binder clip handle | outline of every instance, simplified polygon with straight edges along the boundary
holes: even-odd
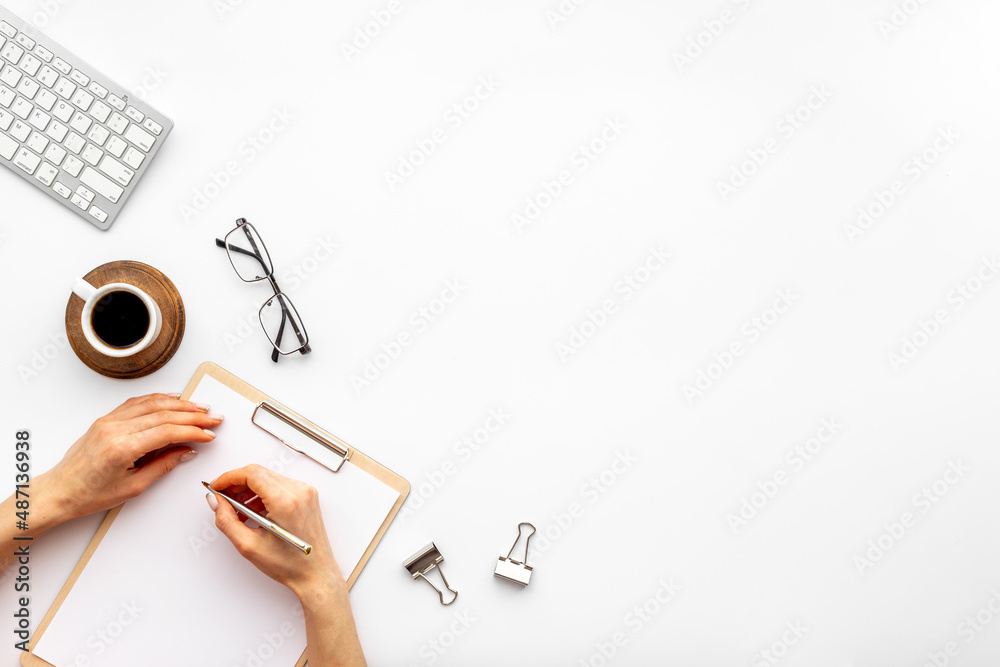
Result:
[[[507,558],[510,559],[511,554],[516,546],[521,537],[522,531],[522,526],[528,526],[531,528],[532,532],[528,534],[525,543],[525,555],[522,564],[527,564],[528,544],[530,541],[530,537],[537,531],[534,525],[528,522],[523,522],[518,525],[518,535],[508,553]]]

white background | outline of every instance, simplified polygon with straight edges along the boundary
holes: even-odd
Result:
[[[112,230],[100,232],[9,174],[1,174],[0,261],[7,300],[4,318],[3,431],[12,485],[14,430],[31,428],[36,473],[50,467],[93,420],[134,394],[181,390],[200,361],[214,360],[409,478],[420,507],[393,525],[351,593],[362,641],[372,665],[773,665],[759,651],[774,650],[783,666],[922,665],[954,641],[948,665],[987,665],[1000,649],[1000,623],[986,605],[1000,588],[996,435],[998,280],[977,283],[977,270],[1000,249],[996,210],[999,6],[986,1],[906,3],[913,14],[887,35],[893,2],[585,2],[559,21],[557,3],[405,2],[365,48],[348,59],[343,50],[387,3],[245,2],[222,14],[210,1],[134,4],[123,0],[68,0],[61,5],[9,0],[7,5],[128,88],[137,88],[177,126]],[[164,271],[181,291],[189,318],[183,345],[167,367],[142,380],[114,381],[90,372],[61,341],[65,306],[75,277],[116,258],[142,260]],[[243,215],[257,226],[310,332],[314,353],[270,362],[267,342],[251,320],[268,287],[241,283],[214,242]],[[63,526],[34,547],[32,611],[39,621],[100,522],[94,517]],[[532,584],[521,591],[493,578],[491,569],[525,519],[535,522]],[[460,599],[442,608],[425,583],[410,581],[401,561],[434,539]],[[573,182],[520,234],[512,218],[564,169]],[[447,137],[402,184],[391,190],[384,177],[439,127]],[[844,230],[897,179],[905,188],[879,219],[853,238]],[[718,186],[773,137],[777,150],[725,201]],[[778,472],[786,482],[735,532],[728,516]],[[800,470],[785,457],[815,434],[825,418],[843,426]],[[573,158],[611,119],[626,127],[584,171]],[[413,341],[360,391],[352,382],[402,332]],[[471,458],[454,449],[499,409],[510,417]],[[499,84],[457,128],[445,120],[450,108],[475,94],[481,76]],[[785,290],[794,304],[754,340],[743,331]],[[464,288],[424,330],[413,323],[452,279]],[[251,161],[245,143],[268,127],[278,109],[295,116]],[[946,319],[904,364],[890,361],[939,309]],[[914,498],[943,478],[950,464],[968,469],[931,502]],[[607,298],[617,307],[600,329],[583,326]],[[640,270],[652,246],[672,256],[650,275]],[[702,371],[718,378],[692,401],[684,395]],[[927,150],[936,161],[914,179],[905,165]],[[631,274],[648,279],[628,300],[615,284]],[[11,625],[15,594],[8,574],[0,614]],[[710,365],[736,341],[744,346],[726,370]],[[575,329],[592,333],[573,354],[559,354]],[[653,596],[670,579],[682,589],[663,606]],[[223,189],[211,185],[230,160],[240,168]],[[682,67],[675,57],[699,38],[706,46]],[[869,566],[859,562],[880,538],[889,549]],[[908,511],[914,519],[897,539],[885,532]],[[940,130],[956,136],[941,154],[932,148]],[[606,471],[625,454],[635,460],[619,475]],[[804,121],[790,134],[781,119],[798,112]],[[653,597],[644,623],[633,613]],[[955,296],[971,279],[972,299]],[[964,620],[982,610],[976,632]]]

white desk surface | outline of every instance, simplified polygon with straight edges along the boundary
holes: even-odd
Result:
[[[5,477],[12,485],[14,430],[31,428],[37,474],[51,466],[92,421],[133,394],[181,390],[200,361],[214,360],[412,480],[419,508],[393,525],[352,592],[361,638],[372,665],[804,665],[826,667],[939,663],[985,666],[1000,652],[997,423],[1000,281],[990,263],[1000,257],[996,204],[1000,46],[994,35],[1000,6],[985,0],[951,3],[881,2],[484,2],[262,3],[257,1],[153,3],[6,0],[13,12],[45,21],[45,31],[120,82],[138,88],[177,123],[174,132],[112,230],[102,234],[9,174],[1,174],[0,264],[7,303],[3,324]],[[178,285],[187,309],[187,332],[177,356],[157,374],[135,381],[106,380],[84,366],[61,340],[65,306],[74,278],[107,261],[128,258],[156,265]],[[241,283],[213,241],[243,215],[258,226],[310,332],[314,353],[270,363],[266,340],[249,319],[269,290]],[[32,548],[32,612],[40,620],[100,522],[93,517],[62,526]],[[412,583],[400,563],[434,539],[460,599],[446,609],[423,582]],[[531,586],[517,591],[491,575],[524,520],[536,522]],[[384,174],[433,136],[445,140],[393,191]],[[341,47],[390,5],[398,13],[350,62]],[[13,580],[0,580],[0,611],[8,624],[1,652],[12,660]],[[477,91],[481,77],[495,81],[460,124],[449,109]],[[293,116],[259,152],[245,142],[286,112]],[[505,421],[474,450],[462,444],[498,410]],[[848,234],[862,206],[877,212],[896,181],[897,194],[878,218]],[[545,208],[519,234],[513,219],[531,197]],[[744,498],[762,505],[737,531],[730,526]],[[736,168],[753,173],[724,200],[719,188]],[[359,392],[351,382],[372,361],[385,367]],[[388,365],[377,355],[402,334],[410,341]],[[806,461],[793,452],[819,433],[828,440]],[[210,199],[187,221],[181,209],[207,188]],[[211,180],[232,161],[240,171],[220,190]],[[574,329],[589,334],[573,354],[560,356]],[[538,196],[563,173],[568,183],[552,201]],[[584,323],[607,302],[614,308],[599,327]],[[651,247],[671,257],[647,273]],[[591,141],[602,153],[591,162],[577,151]],[[456,282],[458,295],[448,305],[434,301]],[[702,370],[703,395],[687,400]],[[551,26],[560,6],[576,10]]]

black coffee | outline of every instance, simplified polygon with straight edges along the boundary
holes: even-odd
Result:
[[[149,311],[141,298],[133,293],[124,291],[112,291],[103,297],[94,307],[91,316],[91,324],[97,336],[109,347],[120,348],[130,347],[140,342],[148,331],[150,323]]]

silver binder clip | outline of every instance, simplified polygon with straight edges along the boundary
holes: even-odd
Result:
[[[494,572],[496,576],[522,586],[528,586],[532,568],[526,564],[528,552],[528,544],[536,529],[531,523],[523,522],[518,525],[518,535],[507,556],[507,557],[500,556]],[[527,537],[525,543],[525,552],[524,563],[511,559],[510,556],[521,537],[522,526],[530,526],[532,531]]]
[[[440,566],[444,559],[435,545],[432,541],[407,560],[403,564],[415,581],[422,577],[438,594],[442,605],[448,606],[457,599],[458,592],[450,587]],[[443,591],[433,584],[425,575],[436,567],[446,588],[455,595],[449,602],[444,602]]]

